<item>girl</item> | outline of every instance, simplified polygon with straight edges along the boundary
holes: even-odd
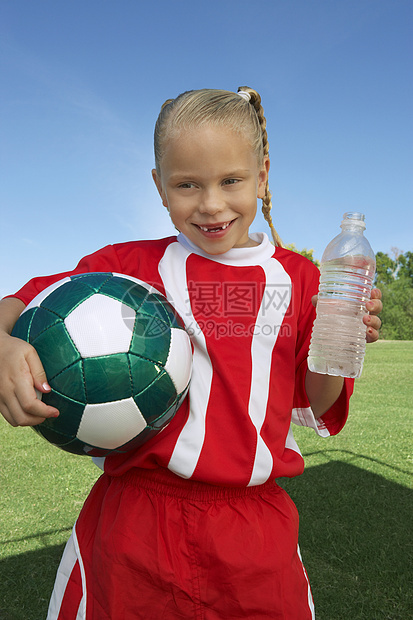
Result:
[[[155,183],[179,237],[109,246],[81,260],[73,272],[110,271],[132,275],[154,285],[170,299],[185,322],[194,346],[193,374],[189,396],[166,429],[135,452],[107,457],[100,477],[84,505],[63,556],[49,608],[48,620],[225,619],[231,618],[305,620],[315,617],[312,597],[298,547],[298,515],[293,502],[275,482],[276,477],[300,475],[304,464],[291,430],[291,421],[311,427],[323,437],[337,433],[344,425],[354,381],[310,373],[306,366],[310,334],[315,312],[312,300],[317,291],[319,273],[315,266],[300,255],[284,250],[270,218],[271,201],[268,186],[269,157],[265,118],[258,93],[245,87],[238,94],[213,90],[189,91],[164,104],[155,127]],[[8,336],[23,307],[41,290],[68,273],[29,281],[15,296],[1,301],[0,410],[11,425],[34,425],[59,412],[36,399],[34,387],[46,393],[49,389],[39,358],[30,346]],[[364,318],[370,342],[378,338],[380,293],[375,290]],[[265,234],[248,234],[256,213],[257,198],[262,199],[264,215],[271,227],[275,248]]]

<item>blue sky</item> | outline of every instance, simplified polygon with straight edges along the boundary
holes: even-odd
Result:
[[[162,102],[185,90],[204,87],[234,90],[244,83],[259,90],[267,118],[271,161],[270,184],[273,195],[273,220],[284,242],[313,249],[319,259],[327,242],[338,232],[343,212],[356,209],[366,213],[367,235],[374,250],[390,253],[393,246],[405,251],[413,249],[412,216],[412,43],[413,3],[409,0],[252,0],[163,1],[149,3],[136,0],[2,0],[0,7],[0,201],[1,228],[0,259],[0,297],[16,290],[31,277],[70,269],[83,256],[107,244],[133,239],[162,237],[175,233],[151,180],[153,127]],[[254,223],[253,230],[268,230],[261,214]]]

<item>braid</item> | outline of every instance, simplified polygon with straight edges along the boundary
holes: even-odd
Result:
[[[263,156],[269,156],[269,150],[268,137],[266,129],[266,119],[264,115],[264,110],[261,104],[261,98],[258,92],[248,87],[239,87],[238,91],[246,92],[251,96],[250,103],[254,108],[261,128],[262,136]],[[262,200],[262,211],[265,219],[269,225],[271,231],[275,246],[284,247],[281,239],[274,227],[271,215],[272,202],[271,200],[272,196],[269,188],[269,184],[267,179],[264,198]]]

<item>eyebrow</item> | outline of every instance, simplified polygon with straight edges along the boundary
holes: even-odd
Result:
[[[225,174],[224,177],[235,177],[240,176],[244,174],[249,173],[251,170],[247,168],[248,169],[239,169]]]
[[[220,177],[225,178],[231,178],[241,176],[247,173],[251,173],[251,170],[247,168],[245,169],[240,169],[227,172],[219,175]],[[190,172],[183,171],[181,172],[177,172],[172,174],[169,178],[170,182],[171,181],[179,180],[183,178],[196,178],[197,175]]]

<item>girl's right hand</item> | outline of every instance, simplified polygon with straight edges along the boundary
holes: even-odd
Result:
[[[13,426],[33,426],[42,423],[45,418],[56,417],[60,414],[57,409],[47,405],[37,398],[36,390],[42,393],[48,393],[51,389],[47,383],[47,379],[41,362],[35,349],[25,341],[11,336],[4,332],[0,332],[0,411],[4,418]]]

